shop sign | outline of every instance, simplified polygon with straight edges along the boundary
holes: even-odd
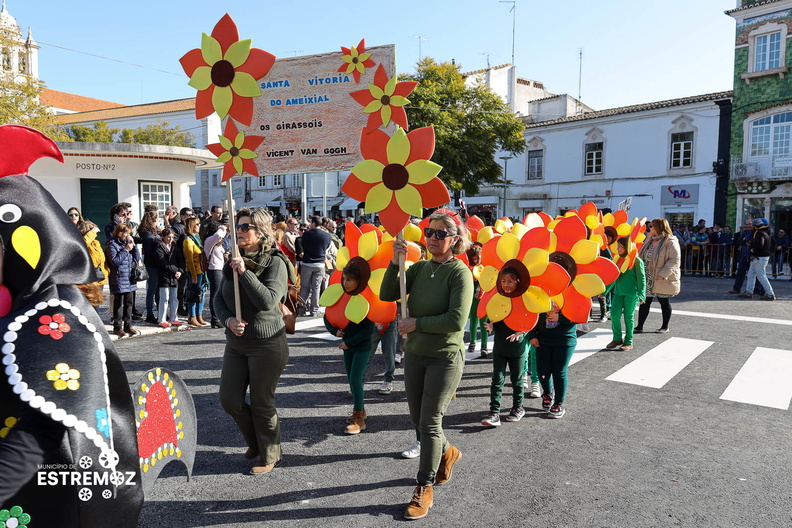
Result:
[[[660,193],[661,199],[660,201],[661,205],[690,204],[698,204],[699,184],[690,184],[688,185],[667,186],[661,187]]]

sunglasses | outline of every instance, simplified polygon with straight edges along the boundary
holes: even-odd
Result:
[[[241,231],[245,233],[249,231],[251,229],[256,229],[255,225],[249,223],[245,223],[243,224],[237,224],[236,223],[235,228],[237,231]]]
[[[429,239],[433,236],[438,240],[443,240],[451,234],[446,231],[433,229],[431,228],[424,228],[425,239]]]
[[[79,214],[77,213],[68,213],[68,216],[79,217]]]

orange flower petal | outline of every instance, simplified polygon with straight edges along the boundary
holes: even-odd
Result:
[[[248,58],[243,65],[239,66],[235,71],[249,73],[254,79],[259,80],[263,78],[270,70],[276,61],[275,55],[263,50],[256,48],[251,48]]]
[[[497,250],[497,245],[500,237],[494,237],[483,245],[481,257],[482,259],[482,264],[486,266],[491,266],[499,270],[503,267],[504,261],[499,256]]]
[[[380,88],[384,88],[388,81],[388,77],[381,63],[377,68],[375,72],[374,79],[374,84]]]
[[[356,101],[361,105],[365,107],[369,103],[373,100],[373,97],[368,89],[351,92],[349,95]]]
[[[367,195],[370,189],[377,185],[376,183],[372,184],[366,183],[353,174],[350,174],[345,181],[341,189],[347,195],[361,202],[365,201]]]
[[[362,235],[362,233],[358,226],[352,222],[347,222],[345,226],[345,247],[349,248],[350,255],[350,259],[359,255],[358,250],[358,243],[359,239]]]
[[[550,231],[544,227],[537,227],[530,230],[521,238],[520,245],[520,253],[524,253],[531,248],[539,248],[548,250],[550,243]]]
[[[381,130],[376,130],[368,134],[364,131],[362,134],[360,145],[362,159],[374,159],[386,166],[390,163],[387,157],[387,146],[391,136]]]
[[[397,84],[393,95],[397,95],[405,97],[412,93],[412,92],[419,83],[415,81],[402,81]]]
[[[571,281],[570,276],[564,268],[554,262],[550,262],[547,268],[543,274],[539,276],[531,276],[531,284],[544,290],[548,295],[552,297],[564,291],[570,285]]]
[[[395,199],[392,199],[389,205],[384,209],[379,212],[379,216],[381,223],[385,228],[388,233],[395,237],[404,227],[410,221],[410,215],[402,210]]]
[[[586,227],[582,220],[577,216],[568,216],[561,220],[555,227],[553,231],[558,240],[556,250],[569,253],[573,245],[578,241],[586,238],[587,234]]]
[[[211,36],[220,43],[222,50],[224,54],[231,45],[239,40],[239,36],[237,26],[229,14],[225,14],[218,22],[213,29]]]
[[[224,182],[229,180],[231,178],[236,174],[236,170],[234,166],[232,161],[228,161],[230,162],[225,163],[223,169],[222,176],[221,180]]]
[[[203,59],[202,53],[200,49],[196,48],[186,53],[179,61],[185,73],[189,77],[191,77],[197,68],[203,66],[207,66],[206,62]]]
[[[345,309],[350,299],[349,295],[345,293],[337,303],[330,307],[327,307],[325,311],[325,316],[330,324],[336,328],[343,329],[348,326],[349,322],[345,315]]]
[[[367,318],[373,322],[378,323],[387,323],[391,322],[396,318],[397,306],[395,302],[387,302],[383,301],[373,293],[371,289],[368,287],[360,294],[368,300],[370,306]]]
[[[198,91],[196,95],[196,108],[195,106],[196,119],[201,119],[214,113],[214,107],[212,101],[212,95],[214,91],[214,84],[205,90]]]
[[[596,205],[592,202],[587,202],[583,204],[578,210],[578,214],[583,220],[590,216],[597,216],[597,209]]]
[[[574,323],[583,323],[587,322],[591,307],[591,299],[582,295],[571,285],[563,292],[564,304],[561,310],[564,316]]]
[[[480,299],[476,314],[479,319],[487,317],[486,311],[486,307],[488,303],[495,294],[497,294],[497,289],[492,290],[484,293],[481,299]]]
[[[259,176],[257,165],[253,159],[242,159],[243,168],[244,172],[252,176]]]
[[[527,332],[534,328],[538,320],[538,314],[530,312],[525,307],[521,296],[512,298],[512,309],[510,314],[504,319],[504,323],[510,328],[516,331],[522,331]]]
[[[447,189],[445,185],[440,178],[436,177],[425,184],[419,185],[414,185],[414,186],[422,196],[422,204],[424,208],[438,207],[448,203],[451,199]]]
[[[410,153],[408,158],[404,165],[406,166],[416,160],[421,159],[430,160],[434,152],[435,146],[435,135],[434,128],[430,126],[428,127],[423,127],[413,130],[408,133],[408,137],[410,142]]]
[[[598,257],[595,261],[589,264],[577,264],[577,274],[587,274],[592,273],[600,276],[605,284],[608,285],[617,279],[619,275],[619,269],[610,259],[603,257]]]
[[[406,130],[409,128],[408,123],[406,112],[403,107],[395,106],[390,106],[391,110],[391,121],[396,124],[400,126]]]
[[[386,268],[389,264],[393,257],[393,239],[380,244],[375,254],[368,262],[372,270]]]
[[[228,115],[237,121],[246,125],[250,125],[252,119],[253,109],[253,99],[249,97],[244,97],[233,94],[233,100],[232,105],[228,112]]]

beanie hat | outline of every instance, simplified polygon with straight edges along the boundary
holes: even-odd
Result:
[[[752,223],[754,227],[759,228],[767,225],[766,220],[763,218],[757,218],[753,219]]]

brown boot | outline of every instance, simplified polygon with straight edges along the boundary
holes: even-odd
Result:
[[[406,508],[404,514],[405,519],[410,520],[416,520],[425,517],[433,504],[433,490],[432,486],[426,486],[418,484],[413,493],[412,499]]]
[[[350,424],[346,427],[345,432],[347,434],[358,434],[362,431],[366,429],[365,418],[365,409],[360,411],[353,411],[352,420]]]
[[[452,470],[454,465],[461,457],[461,452],[455,447],[450,445],[442,455],[438,469],[435,476],[435,485],[441,485],[447,483],[450,479],[452,475]]]
[[[250,469],[250,474],[257,475],[263,474],[267,473],[273,469],[276,463],[265,464],[263,459],[259,459],[259,461]]]
[[[197,317],[188,317],[187,322],[190,325],[196,327],[201,327],[196,318]]]
[[[347,424],[349,424],[353,423],[354,410],[353,413],[347,416],[346,421]],[[365,420],[367,416],[366,411],[364,410],[362,411],[363,415],[363,419]]]
[[[196,317],[197,322],[202,326],[209,326],[209,323],[204,321],[201,315],[200,315]]]

